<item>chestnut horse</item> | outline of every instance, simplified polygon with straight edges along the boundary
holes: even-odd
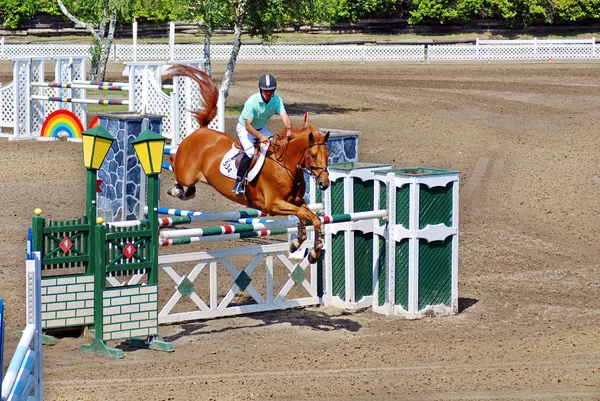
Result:
[[[330,184],[328,169],[329,151],[325,145],[330,133],[322,134],[316,127],[309,125],[293,130],[290,138],[286,138],[285,129],[275,136],[275,140],[268,149],[261,172],[255,179],[247,184],[245,194],[237,195],[231,191],[235,180],[220,173],[220,164],[224,156],[232,147],[234,140],[230,135],[209,129],[208,124],[216,115],[216,107],[219,93],[216,85],[208,75],[193,67],[175,64],[167,71],[164,79],[180,76],[190,77],[200,86],[203,102],[199,109],[192,112],[201,127],[184,139],[177,149],[177,154],[170,157],[177,184],[167,193],[184,200],[194,198],[196,182],[209,184],[225,197],[237,203],[257,209],[272,215],[295,215],[299,218],[297,238],[290,243],[290,252],[296,251],[306,239],[306,222],[310,221],[314,227],[315,235],[314,247],[309,253],[309,261],[314,264],[319,257],[322,248],[321,221],[309,208],[304,199],[306,185],[304,177],[305,172],[316,177],[316,185],[324,191]]]

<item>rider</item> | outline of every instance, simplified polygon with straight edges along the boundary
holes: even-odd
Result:
[[[284,104],[282,100],[275,92],[277,85],[275,77],[268,74],[261,76],[258,83],[259,91],[248,98],[244,105],[242,112],[237,124],[236,129],[244,153],[239,164],[236,182],[233,188],[233,192],[237,194],[243,194],[245,191],[244,181],[254,152],[254,141],[257,140],[262,143],[268,143],[272,135],[266,126],[267,121],[276,113],[280,116],[284,125],[287,129],[287,138],[291,135],[292,122],[285,110]]]

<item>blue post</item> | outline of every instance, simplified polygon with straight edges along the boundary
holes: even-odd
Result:
[[[4,299],[0,298],[0,383],[2,382],[3,374],[3,360],[4,340],[4,305],[3,300]]]

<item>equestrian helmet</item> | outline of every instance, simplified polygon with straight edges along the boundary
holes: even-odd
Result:
[[[269,74],[267,74],[260,77],[259,82],[259,89],[263,90],[272,91],[276,90],[277,86],[277,83],[275,77]]]

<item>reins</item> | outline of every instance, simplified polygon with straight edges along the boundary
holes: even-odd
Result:
[[[328,166],[313,166],[309,161],[310,167],[306,168],[292,160],[284,154],[287,150],[288,146],[285,146],[284,152],[279,151],[274,149],[275,147],[272,150],[276,157],[275,160],[280,163],[284,159],[296,166],[296,168],[318,179],[322,173],[328,171]],[[306,159],[308,154],[309,149],[315,146],[326,146],[326,142],[316,142],[309,145],[306,149],[303,159]],[[317,175],[313,171],[321,168],[321,172]],[[278,143],[277,146],[278,148],[283,146]],[[278,139],[280,134],[277,134]],[[300,162],[303,160],[301,158]],[[289,138],[288,143],[289,145]],[[278,140],[281,141],[281,139]]]

